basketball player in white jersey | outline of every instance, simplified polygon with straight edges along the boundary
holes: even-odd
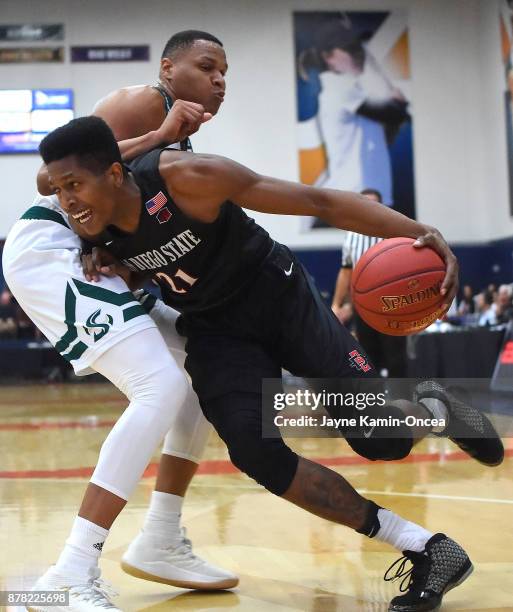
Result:
[[[235,575],[212,565],[195,555],[180,523],[183,496],[196,470],[211,429],[186,378],[183,368],[184,355],[183,341],[174,331],[174,311],[147,294],[142,300],[152,319],[120,278],[102,278],[93,285],[84,276],[80,259],[80,241],[69,227],[67,218],[46,184],[44,169],[38,178],[38,190],[49,195],[40,196],[10,231],[3,251],[3,269],[8,284],[22,307],[78,374],[100,372],[126,394],[131,402],[104,442],[99,459],[66,545],[57,562],[36,584],[36,590],[69,589],[70,604],[65,610],[87,611],[107,607],[115,610],[101,581],[98,560],[109,529],[128,499],[161,439],[166,436],[157,481],[143,529],[123,557],[123,568],[132,575],[181,587],[209,590],[231,588],[239,582]],[[99,103],[94,111],[112,125],[127,160],[162,143],[182,142],[181,149],[188,148],[188,137],[217,112],[224,96],[226,60],[220,41],[206,33],[190,31],[173,36],[164,48],[159,85],[135,87],[115,92]],[[174,60],[186,50],[188,56],[179,63]],[[187,92],[179,87],[186,82]],[[33,610],[47,610],[39,605]]]

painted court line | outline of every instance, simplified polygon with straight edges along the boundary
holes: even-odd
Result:
[[[492,503],[513,505],[513,499],[504,499],[480,497],[448,495],[420,493],[372,490],[357,488],[357,492],[362,495],[374,495],[436,499],[456,501]],[[190,487],[195,488],[235,489],[256,490],[263,492],[263,488],[257,485],[253,485],[244,483],[236,484],[224,483],[226,484],[214,483],[210,484],[204,483],[192,482]]]
[[[0,431],[24,431],[41,430],[64,429],[84,429],[109,428],[113,427],[116,421],[108,420],[97,420],[93,418],[89,422],[88,420],[74,421],[59,421],[51,422],[49,421],[29,423],[8,423],[0,424]]]
[[[91,400],[84,398],[75,398],[71,397],[64,399],[60,398],[55,400],[32,398],[24,397],[23,402],[23,406],[44,406],[48,408],[57,407],[61,408],[64,405],[81,405],[90,403]],[[128,404],[127,398],[111,396],[99,396],[91,398],[93,402],[105,404],[119,404],[121,403]],[[13,397],[12,401],[4,400],[0,401],[0,409],[15,406],[19,406],[19,399]]]
[[[418,493],[397,492],[369,490],[363,489],[358,489],[359,494],[364,494],[390,496],[404,497],[421,498],[435,499],[456,501],[475,502],[493,503],[513,505],[513,500],[509,499],[487,498],[483,497],[467,496],[445,495],[440,494]]]
[[[75,468],[67,468],[43,470],[22,470],[0,471],[0,479],[59,478],[63,479],[76,477],[89,478],[94,471],[94,467],[79,467]],[[471,460],[464,452],[455,452],[450,454],[434,453],[420,453],[411,455],[400,461],[393,462],[396,465],[415,463],[436,463],[443,459],[445,462]],[[201,475],[235,474],[240,472],[229,460],[208,460],[200,463],[197,473]],[[371,462],[357,455],[334,457],[327,458],[313,457],[309,459],[326,466],[344,466],[365,465],[384,462]],[[156,476],[158,468],[158,463],[151,463],[143,474],[143,479]],[[513,456],[513,449],[506,449],[505,457]]]
[[[357,488],[357,492],[362,495],[372,495],[415,498],[438,499],[448,501],[456,501],[513,505],[513,499],[507,499],[467,496],[448,495],[436,494],[372,490]],[[257,491],[262,493],[266,490],[257,484],[245,483],[204,483],[193,481],[189,487],[193,489],[223,489]],[[64,481],[67,483],[84,484],[84,478],[71,478],[67,479],[48,477],[43,478],[30,478],[31,482],[59,483]],[[39,506],[23,506],[28,508]]]

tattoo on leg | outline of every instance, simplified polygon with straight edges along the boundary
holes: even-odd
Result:
[[[366,499],[359,495],[353,487],[339,474],[323,466],[300,457],[296,474],[291,485],[283,497],[289,501],[323,518],[358,529],[364,524],[369,503]]]

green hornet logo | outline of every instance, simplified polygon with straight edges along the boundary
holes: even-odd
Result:
[[[92,313],[88,318],[84,327],[84,330],[88,336],[92,333],[90,330],[100,330],[93,333],[94,339],[94,343],[98,341],[108,333],[113,322],[113,317],[107,313],[106,318],[106,322],[97,321],[101,314],[101,308]]]
[[[65,316],[64,323],[67,329],[62,336],[55,344],[55,348],[67,361],[72,362],[81,358],[90,346],[78,338],[78,330],[82,329],[89,335],[94,334],[94,343],[106,335],[112,327],[113,317],[107,314],[101,321],[101,310],[99,309],[88,318],[84,324],[81,316],[77,322],[77,300],[81,296],[95,300],[97,306],[99,301],[103,307],[108,308],[112,311],[113,306],[120,314],[119,323],[125,323],[142,316],[146,316],[146,311],[135,299],[133,294],[129,291],[120,293],[80,281],[79,279],[72,279],[66,284],[65,299]]]

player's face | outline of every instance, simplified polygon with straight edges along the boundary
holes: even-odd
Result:
[[[102,233],[109,224],[113,224],[115,220],[116,204],[115,191],[122,181],[122,170],[120,164],[115,164],[104,173],[96,174],[80,164],[80,159],[75,156],[69,156],[60,160],[49,163],[48,168],[49,179],[52,186],[62,208],[68,215],[69,222],[74,230],[83,237],[93,237]]]
[[[164,57],[161,66],[161,76],[167,83],[174,98],[198,103],[203,105],[206,111],[216,115],[220,106],[223,101],[226,87],[225,76],[228,66],[223,48],[214,42],[198,40],[178,54],[173,60]]]

